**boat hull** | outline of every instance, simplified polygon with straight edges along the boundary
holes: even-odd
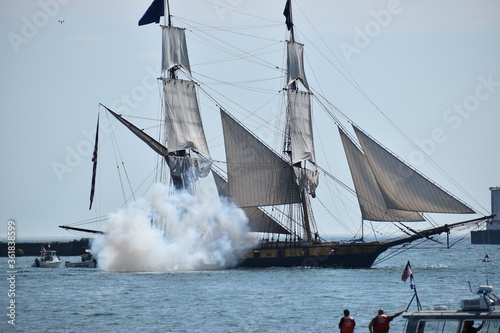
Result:
[[[96,262],[91,260],[90,261],[78,262],[65,262],[65,267],[70,268],[95,268],[96,266]]]
[[[60,266],[61,262],[62,261],[47,262],[43,261],[38,264],[38,265],[35,263],[32,264],[32,267],[47,268],[56,268]]]
[[[374,242],[369,243],[345,243],[341,244],[325,243],[304,244],[296,245],[284,245],[277,243],[273,243],[244,253],[239,267],[321,267],[344,268],[370,268],[378,256],[388,248],[384,243]]]

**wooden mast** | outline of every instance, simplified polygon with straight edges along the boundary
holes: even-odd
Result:
[[[306,189],[302,189],[300,193],[300,197],[303,216],[303,227],[305,231],[306,235],[306,239],[309,243],[313,241],[310,223],[309,210],[309,206],[307,200],[307,194]],[[291,0],[287,0],[286,6],[283,14],[285,15],[287,27],[290,32],[290,41],[295,42],[294,28],[292,16],[292,9]],[[291,157],[291,139],[289,130],[286,131],[285,148],[285,152]],[[297,84],[294,80],[290,85],[289,89],[294,90],[298,90]],[[292,166],[302,168],[302,162],[298,162]],[[287,121],[289,121],[289,115],[288,117]]]

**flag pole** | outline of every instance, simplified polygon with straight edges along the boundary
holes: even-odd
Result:
[[[417,310],[420,311],[422,310],[421,304],[418,295],[415,280],[412,269],[411,268],[410,262],[408,261],[403,272],[403,274],[401,278],[404,283],[409,277],[410,279],[410,288],[414,290],[414,294],[411,299],[406,309],[406,311],[408,310],[410,306],[414,299],[416,299],[417,305]]]

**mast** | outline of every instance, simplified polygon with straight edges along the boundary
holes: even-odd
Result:
[[[284,152],[289,156],[296,174],[296,181],[303,183],[305,173],[307,178],[307,170],[305,167],[305,160],[309,160],[314,163],[314,150],[312,140],[312,129],[310,115],[310,94],[303,66],[303,45],[295,42],[291,0],[287,0],[283,14],[286,18],[285,22],[290,35],[290,41],[287,42],[287,83],[288,99],[285,136],[284,145]],[[312,242],[311,219],[308,198],[308,185],[302,187],[300,183],[300,202],[302,210],[303,220],[303,226],[306,236],[307,241]],[[307,92],[299,90],[297,81],[301,81],[302,85],[307,89]]]
[[[171,22],[169,0],[154,0],[139,22],[139,25],[154,23],[159,23],[161,16],[166,16],[167,25],[161,25],[162,33],[162,58],[161,79],[163,83],[164,111],[165,132],[163,141],[155,143],[138,131],[133,132],[156,149],[164,144],[168,154],[164,154],[164,149],[159,149],[170,170],[171,182],[176,190],[184,189],[190,191],[192,183],[201,177],[207,177],[211,164],[208,148],[201,119],[196,92],[196,83],[188,79],[184,80],[177,78],[177,71],[184,72],[189,79],[191,72],[184,29],[173,26]],[[191,152],[204,156],[191,156]]]

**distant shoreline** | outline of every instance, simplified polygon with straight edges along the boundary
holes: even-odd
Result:
[[[85,249],[90,247],[92,239],[86,238],[82,238],[79,240],[74,239],[70,240],[66,239],[61,241],[56,240],[48,241],[44,238],[37,239],[31,238],[28,242],[28,237],[26,240],[16,241],[16,256],[39,256],[42,245],[45,249],[49,249],[57,251],[57,254],[61,256],[77,256],[83,253]],[[8,253],[8,245],[7,241],[0,241],[0,257],[7,257]]]

